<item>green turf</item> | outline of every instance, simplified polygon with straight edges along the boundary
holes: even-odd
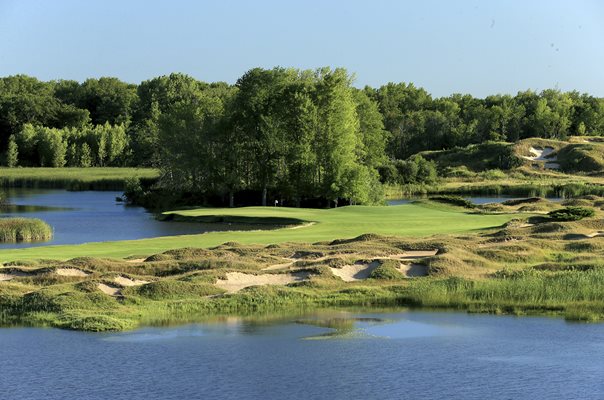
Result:
[[[98,257],[115,257],[142,256],[154,254],[170,249],[189,247],[211,247],[227,242],[232,242],[266,244],[288,242],[313,242],[343,238],[350,238],[366,233],[415,237],[421,237],[439,234],[460,233],[498,226],[515,217],[511,214],[485,215],[465,213],[447,206],[420,204],[406,204],[408,205],[375,207],[363,206],[351,206],[334,209],[307,209],[264,207],[249,207],[230,209],[209,208],[180,211],[175,213],[190,216],[206,216],[215,215],[260,218],[278,217],[308,221],[315,224],[271,230],[218,232],[214,232],[196,235],[176,236],[127,241],[90,243],[79,245],[66,245],[4,250],[0,251],[0,261],[5,261],[40,259],[68,259],[81,256]]]

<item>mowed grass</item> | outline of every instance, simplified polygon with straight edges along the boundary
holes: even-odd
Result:
[[[126,241],[89,243],[78,245],[47,246],[23,249],[9,249],[0,251],[0,262],[37,259],[59,259],[64,260],[76,257],[104,257],[123,258],[131,256],[146,256],[172,249],[187,247],[212,247],[227,242],[238,242],[244,244],[267,244],[288,242],[309,243],[337,239],[351,238],[367,233],[408,237],[423,237],[435,235],[468,232],[502,225],[518,215],[510,214],[484,215],[467,213],[450,207],[428,204],[406,204],[408,205],[375,207],[363,206],[351,206],[334,209],[303,209],[274,207],[208,208],[186,210],[171,212],[179,215],[192,217],[215,216],[247,217],[252,219],[275,218],[298,219],[308,224],[270,230],[213,232],[196,235],[175,236]]]

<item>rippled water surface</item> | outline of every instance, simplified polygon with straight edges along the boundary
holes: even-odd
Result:
[[[570,324],[561,319],[508,317],[439,312],[401,312],[361,314],[331,311],[312,315],[262,320],[230,318],[206,323],[164,328],[147,328],[132,332],[97,334],[46,329],[24,328],[0,329],[0,397],[8,399],[222,399],[565,399],[604,399],[604,324]]]

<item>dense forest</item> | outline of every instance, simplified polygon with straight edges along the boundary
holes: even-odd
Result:
[[[339,202],[370,204],[381,199],[380,180],[393,180],[393,171],[404,182],[435,180],[434,164],[414,154],[424,150],[439,150],[489,141],[512,141],[532,137],[564,139],[570,135],[604,135],[604,99],[584,94],[554,90],[520,92],[514,96],[497,94],[482,99],[460,94],[435,99],[425,90],[406,83],[390,83],[378,88],[355,89],[352,78],[345,69],[302,70],[278,68],[268,70],[256,68],[246,72],[235,84],[202,82],[181,73],[154,78],[135,85],[112,78],[89,79],[82,83],[66,80],[45,82],[23,75],[0,78],[0,150],[4,164],[10,167],[23,166],[129,166],[158,167],[161,172],[160,187],[172,191],[202,193],[220,198],[226,203],[235,204],[235,195],[257,197],[259,203],[266,204],[270,197],[294,206],[319,198],[335,205]]]

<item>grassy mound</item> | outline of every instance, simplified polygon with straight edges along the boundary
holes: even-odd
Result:
[[[581,143],[579,144],[569,144],[558,151],[557,155],[561,168],[566,171],[573,172],[585,172],[589,173],[594,172],[599,172],[604,170],[604,147],[602,144],[588,143]]]
[[[19,242],[23,242],[46,241],[51,239],[53,234],[51,226],[39,219],[33,218],[0,218],[0,242],[6,243]]]
[[[456,148],[448,150],[436,151],[428,151],[419,153],[426,159],[435,161],[440,169],[447,167],[458,167],[465,166],[468,170],[475,171],[484,171],[494,169],[508,170],[520,166],[522,163],[521,159],[515,154],[513,144],[501,142],[487,142],[481,144],[471,145],[464,148]]]

